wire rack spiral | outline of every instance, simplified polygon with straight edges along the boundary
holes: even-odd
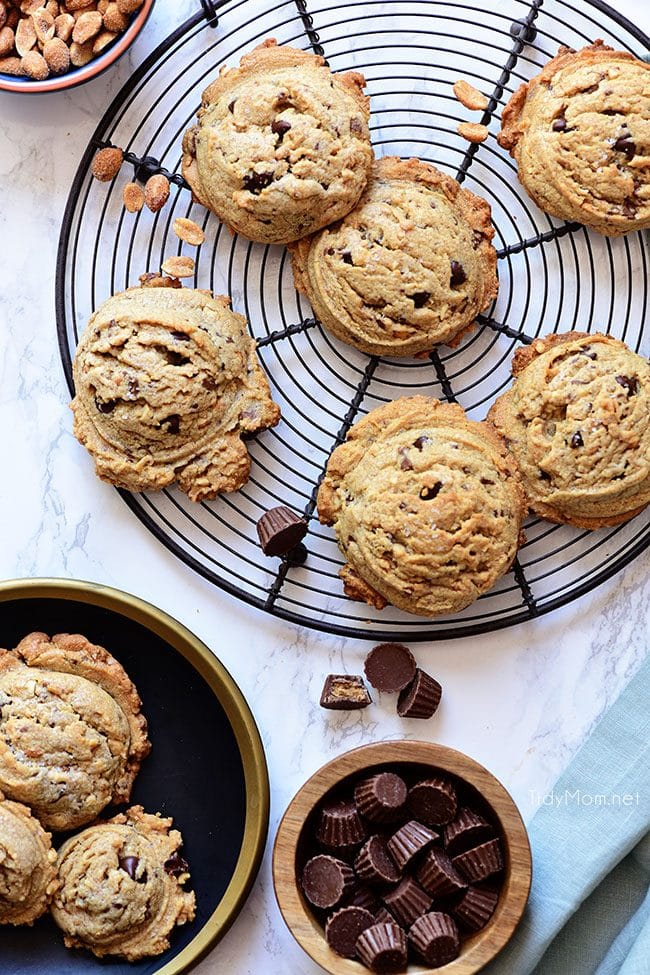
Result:
[[[484,632],[527,620],[575,599],[618,571],[648,546],[650,525],[643,515],[620,527],[588,533],[533,518],[526,523],[527,539],[511,572],[490,592],[459,615],[427,621],[388,607],[380,613],[345,598],[337,573],[342,563],[333,532],[317,523],[315,496],[329,456],[357,418],[388,399],[421,392],[459,402],[473,419],[482,419],[492,401],[509,384],[509,363],[516,348],[540,335],[575,328],[612,333],[639,352],[647,311],[649,257],[642,233],[611,240],[543,214],[521,190],[513,163],[495,142],[503,106],[519,84],[535,75],[562,43],[577,48],[600,37],[617,48],[645,56],[650,42],[636,27],[598,0],[509,0],[496,4],[441,0],[307,0],[284,0],[269,8],[252,0],[202,1],[195,14],[159,46],[126,85],[101,122],[82,159],[71,190],[60,239],[57,275],[57,322],[62,361],[72,393],[71,363],[79,336],[94,308],[183,247],[171,231],[176,216],[189,216],[203,225],[207,240],[198,253],[194,286],[231,295],[233,307],[246,315],[283,416],[281,424],[249,443],[253,462],[251,481],[240,492],[195,506],[178,490],[122,496],[134,513],[172,551],[201,575],[250,604],[289,620],[334,633],[365,638],[439,639]],[[180,145],[184,130],[192,123],[203,89],[222,63],[232,64],[266,37],[324,54],[333,70],[359,69],[365,74],[372,107],[371,128],[376,155],[417,156],[434,163],[491,203],[501,283],[498,298],[457,348],[440,347],[426,360],[373,359],[341,344],[320,327],[304,298],[295,291],[286,251],[236,237],[193,200],[180,172]],[[123,174],[114,184],[100,184],[89,176],[95,150],[111,143],[123,147],[139,181],[160,170],[170,175],[173,195],[158,215],[125,213],[120,200]],[[307,563],[298,567],[261,555],[254,524],[264,511],[280,502],[305,513],[309,523]],[[452,96],[451,85],[464,77],[491,97],[482,119],[491,135],[483,145],[465,143],[456,133],[457,123],[471,117]]]

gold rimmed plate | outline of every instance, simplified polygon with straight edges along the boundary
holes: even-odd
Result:
[[[65,949],[61,934],[48,916],[31,927],[0,927],[0,975],[146,975],[177,975],[188,970],[222,937],[240,911],[257,875],[267,836],[269,808],[269,783],[263,748],[253,716],[235,681],[206,645],[169,615],[136,597],[99,585],[79,581],[35,579],[0,583],[0,646],[12,647],[29,631],[78,632],[106,648],[120,661],[138,688],[148,722],[153,748],[135,782],[131,803],[141,803],[147,811],[170,815],[182,833],[198,905],[195,921],[172,932],[171,947],[165,954],[136,963],[107,959],[100,961],[87,952]]]

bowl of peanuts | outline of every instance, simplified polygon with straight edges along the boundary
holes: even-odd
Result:
[[[96,77],[113,64],[125,53],[144,26],[150,14],[154,0],[0,0],[0,90],[32,94],[65,90],[84,83]]]

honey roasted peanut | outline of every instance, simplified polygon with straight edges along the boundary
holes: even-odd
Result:
[[[154,174],[149,179],[145,185],[144,193],[146,206],[154,213],[159,211],[166,203],[169,197],[170,191],[170,185],[168,180],[163,174]]]
[[[79,0],[0,0],[0,73],[44,80],[51,74],[62,75],[72,67],[82,67],[103,53],[129,26],[133,14],[142,7],[143,0]],[[33,52],[36,56],[23,63],[26,56]],[[65,52],[60,44],[67,46]]]

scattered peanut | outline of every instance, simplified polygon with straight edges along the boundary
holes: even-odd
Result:
[[[180,217],[175,219],[173,226],[173,230],[177,237],[186,243],[191,246],[197,247],[204,243],[205,239],[205,234],[201,227],[195,222],[187,218]]]
[[[162,272],[166,275],[175,277],[180,279],[193,276],[195,269],[195,262],[193,258],[184,256],[171,256],[164,261],[161,267]]]
[[[5,26],[7,19],[7,9],[4,3],[0,3],[0,30]]]
[[[123,159],[123,150],[117,147],[107,147],[99,151],[95,156],[92,163],[91,170],[93,176],[100,181],[105,182],[113,180],[117,175],[122,165]]]
[[[141,211],[144,205],[145,198],[143,189],[136,183],[131,182],[125,185],[123,192],[123,199],[124,205],[127,211],[132,213]]]
[[[168,180],[163,174],[157,174],[150,177],[144,188],[145,202],[148,208],[153,212],[157,212],[162,209],[168,200],[170,192],[170,185]]]
[[[28,17],[37,11],[41,6],[41,0],[21,0],[23,1],[19,4],[21,12]]]
[[[453,91],[456,98],[467,108],[471,110],[482,111],[486,109],[488,105],[488,98],[468,82],[462,79],[455,82],[453,86]]]
[[[488,128],[484,125],[477,123],[471,123],[463,122],[458,125],[457,130],[458,134],[468,141],[474,143],[480,143],[485,141],[489,134]]]
[[[48,0],[44,8],[50,13],[54,20],[58,16],[60,12],[58,0]]]

